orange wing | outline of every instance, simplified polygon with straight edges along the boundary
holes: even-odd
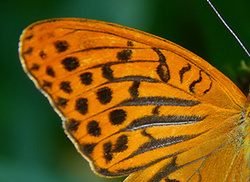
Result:
[[[65,131],[78,150],[89,162],[93,170],[97,173],[104,176],[119,176],[131,174],[125,181],[163,181],[167,182],[188,181],[246,181],[249,174],[249,166],[247,165],[245,120],[248,114],[246,108],[247,99],[237,87],[224,75],[204,60],[185,49],[167,40],[140,31],[109,23],[83,19],[53,19],[36,23],[24,30],[20,43],[20,57],[25,71],[41,91],[49,100],[54,109],[62,118]]]

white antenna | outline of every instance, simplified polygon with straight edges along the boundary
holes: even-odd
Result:
[[[222,22],[231,33],[233,35],[240,45],[242,47],[249,57],[250,57],[250,54],[246,48],[238,37],[229,26],[221,16],[219,13],[210,1],[211,0],[207,0],[207,1],[217,15]]]

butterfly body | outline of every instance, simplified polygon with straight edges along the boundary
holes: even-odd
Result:
[[[55,110],[62,118],[65,131],[83,157],[88,160],[93,170],[100,175],[113,177],[117,176],[130,175],[125,181],[172,181],[249,181],[249,111],[247,98],[243,94],[228,78],[204,60],[187,50],[167,40],[136,30],[114,24],[91,20],[81,19],[53,19],[36,23],[28,27],[21,36],[20,55],[24,69],[37,86],[49,100]]]

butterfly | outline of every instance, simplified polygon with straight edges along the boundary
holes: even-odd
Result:
[[[99,175],[109,177],[128,176],[124,182],[138,181],[143,182],[175,182],[198,181],[202,182],[249,181],[249,147],[249,126],[249,101],[233,82],[203,59],[178,45],[162,38],[137,30],[115,24],[93,20],[85,19],[64,18],[46,20],[35,23],[26,28],[21,36],[19,46],[20,57],[24,70],[37,87],[48,99],[54,109],[62,119],[65,132],[73,143],[78,151],[89,163],[93,171]]]

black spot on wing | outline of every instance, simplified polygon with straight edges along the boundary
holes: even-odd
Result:
[[[112,98],[112,93],[111,89],[107,87],[104,87],[100,89],[97,91],[97,98],[101,104],[106,104],[110,102]]]
[[[33,34],[32,34],[29,36],[25,37],[25,40],[31,40],[33,38]]]
[[[114,79],[113,72],[113,71],[110,67],[109,65],[105,64],[104,66],[103,64],[102,71],[102,76],[107,79],[110,80]]]
[[[37,70],[35,71],[39,70],[40,66],[39,64],[34,63],[30,69],[31,70]]]
[[[117,53],[117,56],[118,60],[123,61],[129,61],[131,58],[132,54],[132,50],[128,49],[127,50],[123,50],[123,51]]]
[[[41,51],[40,50],[39,55],[42,59],[44,59],[48,56],[43,52],[45,51]]]
[[[160,106],[156,106],[152,111],[152,114],[155,115],[159,115],[159,110]]]
[[[58,41],[54,42],[54,45],[57,50],[59,53],[62,52],[66,51],[68,49],[69,45],[67,41]]]
[[[78,68],[80,65],[79,61],[77,57],[66,57],[66,58],[62,60],[62,63],[64,67],[67,71],[72,71]]]
[[[93,152],[94,149],[97,144],[93,143],[91,144],[83,144],[79,146],[80,150],[87,156],[90,158],[90,156]]]
[[[118,109],[111,111],[109,114],[109,120],[112,125],[119,125],[121,124],[126,120],[127,114],[124,110],[120,109]]]
[[[92,76],[93,76],[92,73],[88,72],[81,74],[80,77],[81,82],[85,85],[90,85],[92,82],[93,81]]]
[[[44,80],[42,86],[42,88],[48,87],[49,88],[53,87],[52,86],[52,82],[51,82]]]
[[[47,66],[46,69],[46,74],[52,77],[55,77],[55,73],[53,68],[51,66]]]
[[[73,132],[77,131],[80,123],[81,122],[74,119],[70,119],[67,124],[66,128],[68,129],[66,130],[70,132],[75,131]]]
[[[87,125],[87,130],[90,135],[97,137],[101,135],[101,128],[99,127],[99,123],[97,121],[94,120],[90,121]]]
[[[88,100],[85,98],[78,98],[76,101],[75,108],[77,111],[83,115],[85,115],[88,111]]]
[[[63,97],[58,97],[57,100],[56,105],[58,106],[62,106],[60,107],[65,108],[67,105],[68,99],[62,98]]]
[[[128,144],[128,139],[127,135],[121,135],[121,137],[120,135],[116,141],[115,145],[114,146],[114,150],[113,148],[112,152],[121,152],[125,151],[128,147],[127,142]]]
[[[140,82],[138,81],[134,81],[132,85],[129,89],[129,92],[132,98],[133,97],[134,98],[139,96],[138,87],[139,89]]]
[[[134,46],[133,42],[131,41],[127,41],[127,46],[130,47]]]
[[[108,142],[103,145],[104,155],[105,160],[106,158],[106,163],[108,163],[113,159],[113,155],[111,149],[112,151],[112,143],[110,142]]]
[[[31,54],[33,51],[33,47],[28,48],[25,52],[24,50],[23,54]]]
[[[60,83],[60,89],[66,93],[71,93],[73,91],[70,85],[70,82],[66,81],[64,81]]]

